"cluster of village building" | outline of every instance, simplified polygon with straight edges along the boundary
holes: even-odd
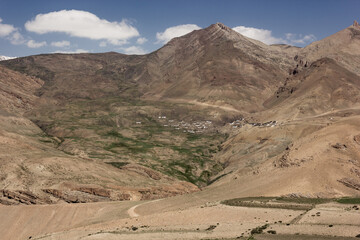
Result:
[[[171,119],[166,119],[168,118],[164,115],[160,115],[159,117],[158,115],[158,120],[162,125],[164,127],[169,127],[173,128],[177,130],[182,130],[183,132],[192,133],[200,133],[207,132],[211,131],[215,129],[212,121],[208,120],[200,121],[187,122],[183,121],[179,121]],[[271,121],[263,123],[257,123],[249,122],[245,119],[244,118],[241,118],[227,124],[234,129],[244,127],[242,126],[249,125],[259,127],[273,127],[277,125],[277,121]],[[138,121],[139,122],[136,122],[137,125],[141,125],[143,123]]]
[[[171,127],[177,130],[182,130],[183,132],[194,133],[201,133],[210,131],[214,129],[214,127],[212,121],[208,120],[204,121],[197,121],[189,122],[173,120],[172,119],[166,120],[166,116],[159,116],[159,121],[160,119],[164,127]]]
[[[228,124],[233,128],[236,129],[236,128],[240,128],[246,125],[249,125],[259,127],[275,127],[277,125],[277,121],[270,121],[262,123],[259,123],[249,122],[243,118],[238,119]]]

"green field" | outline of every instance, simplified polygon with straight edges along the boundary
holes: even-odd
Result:
[[[68,154],[75,155],[80,151],[85,152],[89,158],[107,163],[119,168],[122,163],[136,163],[156,170],[173,177],[193,183],[201,187],[211,183],[210,178],[222,170],[223,166],[213,160],[213,156],[221,149],[221,144],[226,140],[227,136],[216,131],[216,126],[210,126],[214,129],[201,132],[194,132],[185,127],[195,128],[209,119],[209,113],[205,110],[199,110],[190,104],[178,104],[125,99],[120,97],[108,97],[95,100],[73,100],[63,105],[44,108],[31,114],[30,118],[45,131],[46,135],[38,138],[43,142],[49,144],[54,144],[54,138],[62,140],[57,144],[57,148]],[[159,119],[159,116],[166,116],[166,119]]]

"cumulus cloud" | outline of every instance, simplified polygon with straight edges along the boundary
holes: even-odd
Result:
[[[146,53],[146,51],[140,47],[136,46],[131,46],[129,47],[120,49],[126,54],[130,54],[141,55]]]
[[[0,17],[0,37],[5,37],[16,31],[17,31],[15,27],[13,25],[7,24],[3,24],[2,21],[3,21]]]
[[[287,33],[286,35],[285,33],[286,39],[286,41],[290,44],[294,45],[298,44],[303,45],[312,42],[316,40],[316,37],[312,34],[307,35],[303,36],[304,35],[300,34]]]
[[[128,42],[127,40],[113,39],[107,39],[109,40],[107,41],[113,45],[115,45],[119,46],[127,44]]]
[[[274,37],[271,30],[254,28],[252,27],[238,26],[233,28],[235,31],[245,36],[262,42],[270,45],[271,44],[277,44],[304,45],[316,40],[316,37],[312,34],[306,35],[304,36],[300,34],[287,33],[285,34],[285,38],[282,38]]]
[[[164,43],[164,44],[171,40],[173,38],[177,37],[182,36],[195,30],[201,29],[200,27],[194,24],[185,24],[183,25],[179,25],[168,28],[163,32],[158,32],[156,35],[157,41],[158,39],[157,43]]]
[[[9,40],[11,44],[16,45],[20,45],[25,43],[26,42],[23,36],[17,31],[15,31],[15,32],[11,34],[8,38],[8,40]]]
[[[47,45],[48,44],[44,41],[40,42],[37,42],[33,40],[29,40],[26,44],[29,48],[39,48]]]
[[[51,46],[56,47],[62,48],[64,47],[68,47],[70,46],[70,42],[65,40],[61,41],[51,42]]]
[[[104,19],[101,19],[95,15],[89,12],[77,10],[62,10],[43,14],[39,14],[33,19],[25,23],[26,30],[40,34],[55,32],[64,33],[74,37],[80,37],[95,40],[106,40],[112,44],[117,45],[125,44],[126,40],[140,35],[136,28],[130,25],[125,19],[120,22],[110,22]]]
[[[140,38],[138,38],[136,42],[136,43],[141,45],[148,41],[146,38],[142,37]]]
[[[66,51],[58,50],[52,53],[56,53],[71,54],[77,54],[82,53],[86,53],[90,52],[87,50],[81,49],[77,49],[73,51]]]
[[[25,42],[24,38],[17,28],[16,29],[13,25],[7,24],[2,23],[3,20],[0,17],[0,37],[4,37],[8,40],[9,40],[11,44],[16,45],[24,44]]]
[[[272,31],[264,29],[259,29],[250,27],[240,26],[236,26],[238,27],[234,27],[233,30],[247,37],[258,40],[262,42],[267,44],[284,43],[284,40],[280,38],[276,38],[272,36]]]

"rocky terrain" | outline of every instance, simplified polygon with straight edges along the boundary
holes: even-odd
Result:
[[[42,239],[88,239],[151,238],[186,239],[251,237],[251,229],[267,225],[266,230],[282,234],[283,239],[297,239],[294,233],[327,235],[333,239],[357,236],[359,212],[333,203],[314,204],[308,209],[283,209],[279,212],[256,205],[235,208],[222,205],[222,201],[242,197],[276,197],[334,199],[360,196],[360,100],[360,26],[355,20],[354,24],[335,34],[302,48],[285,45],[268,45],[246,37],[219,23],[172,40],[156,51],[146,55],[125,55],[113,52],[97,54],[46,54],[0,61],[0,205],[0,215],[13,211],[13,222],[21,212],[27,212],[21,224],[29,224],[30,219],[46,218],[57,223],[35,230],[31,226],[12,238],[5,223],[0,224],[0,233],[10,239],[21,239],[37,236]],[[313,210],[326,212],[324,219],[313,221]],[[332,210],[347,217],[343,222],[336,222]],[[183,221],[196,212],[198,221]],[[244,227],[235,226],[241,214]],[[69,216],[75,211],[84,217]],[[41,209],[47,209],[42,215],[35,214]],[[63,213],[56,217],[49,212]],[[88,220],[88,214],[96,214]]]

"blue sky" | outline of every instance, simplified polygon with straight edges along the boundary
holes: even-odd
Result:
[[[151,52],[159,48],[171,38],[186,33],[195,29],[204,28],[216,22],[221,22],[243,34],[257,39],[269,44],[276,43],[285,43],[300,46],[304,46],[315,40],[319,40],[351,25],[354,19],[359,21],[360,0],[304,0],[300,1],[280,0],[255,0],[249,1],[221,0],[184,0],[180,1],[170,0],[138,0],[120,1],[104,0],[100,1],[94,0],[51,1],[35,0],[30,1],[26,0],[0,0],[0,55],[11,56],[24,56],[36,54],[56,52],[101,52],[114,51],[130,54],[138,54]]]

